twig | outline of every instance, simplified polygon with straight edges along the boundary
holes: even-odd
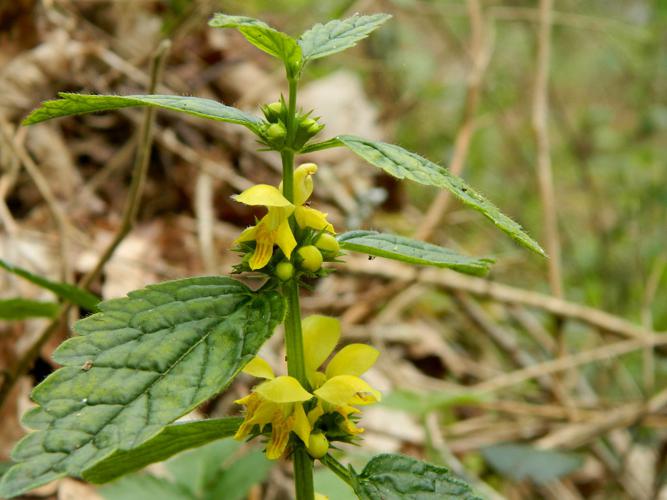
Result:
[[[578,447],[593,439],[614,429],[627,427],[641,420],[647,415],[659,412],[667,405],[667,388],[655,395],[644,404],[622,407],[603,414],[600,418],[593,422],[579,423],[562,428],[540,439],[536,444],[540,447],[545,448]],[[629,341],[624,343],[635,342]]]
[[[414,280],[450,290],[461,290],[481,297],[485,297],[502,303],[519,304],[544,310],[558,317],[571,318],[616,335],[632,338],[649,338],[655,333],[615,315],[600,310],[571,302],[548,295],[493,282],[480,278],[465,276],[449,270],[431,269],[417,269],[401,264],[385,261],[376,260],[371,264],[364,258],[352,258],[351,256],[346,259],[346,265],[339,268],[340,272],[384,277],[389,279]]]
[[[471,389],[481,392],[494,392],[544,375],[561,372],[582,365],[611,358],[617,357],[648,346],[667,345],[667,336],[661,335],[652,335],[651,337],[638,340],[627,340],[566,356],[553,360],[548,361],[496,377],[471,387]]]
[[[437,412],[430,412],[425,419],[424,426],[426,433],[426,437],[430,442],[431,446],[439,455],[442,463],[448,467],[459,476],[472,483],[474,488],[485,495],[483,496],[490,500],[506,500],[506,498],[476,476],[471,474],[452,452],[448,446],[441,432],[441,426]]]
[[[119,245],[135,225],[148,169],[153,139],[152,130],[155,112],[155,107],[147,107],[144,111],[144,117],[139,135],[138,147],[134,165],[131,183],[129,189],[128,196],[120,227],[114,238],[98,261],[95,267],[82,278],[79,286],[88,287],[100,273]],[[150,78],[148,89],[149,94],[154,93],[158,83],[166,55],[171,45],[168,40],[164,40],[159,46],[151,63]]]
[[[20,145],[13,137],[11,125],[3,118],[0,118],[0,131],[4,141],[29,174],[38,190],[45,201],[49,211],[52,216],[59,234],[60,252],[60,258],[62,265],[62,279],[66,280],[69,274],[68,253],[68,235],[72,227],[58,200],[57,200],[50,187],[48,182],[37,165],[21,143]]]
[[[643,326],[648,329],[653,329],[653,324],[652,305],[659,286],[660,280],[667,267],[667,253],[661,253],[654,262],[647,280],[642,300],[641,315],[641,321]],[[643,354],[643,374],[644,390],[646,394],[650,394],[653,390],[655,383],[655,357],[653,348],[647,348]]]
[[[195,211],[197,223],[197,232],[201,255],[206,273],[215,273],[217,269],[217,263],[213,230],[215,218],[213,204],[213,187],[211,175],[203,170],[198,173],[195,189]]]
[[[472,66],[468,78],[462,123],[456,136],[453,154],[449,169],[454,175],[460,175],[463,170],[468,154],[472,137],[475,130],[475,117],[478,106],[484,74],[490,58],[490,51],[487,38],[484,33],[484,22],[483,12],[479,0],[468,0],[467,5],[471,27],[470,54]],[[428,240],[440,222],[447,208],[451,198],[448,191],[442,190],[438,194],[425,215],[423,221],[415,233],[415,239]]]
[[[83,288],[88,288],[101,272],[106,262],[110,259],[118,245],[129,232],[135,223],[149,160],[152,141],[151,127],[153,122],[154,108],[145,109],[144,121],[140,134],[140,140],[131,183],[121,226],[116,236],[98,261],[94,269],[87,273],[78,284]],[[2,406],[11,389],[19,378],[28,371],[30,367],[38,357],[41,350],[51,336],[60,326],[73,306],[69,303],[64,303],[58,318],[54,320],[42,331],[37,339],[21,357],[18,361],[12,373],[6,372],[0,392],[0,407]],[[150,93],[154,92],[155,87],[159,78],[164,60],[170,45],[169,41],[164,41],[159,47],[152,61]]]
[[[552,292],[558,298],[563,296],[562,284],[561,255],[560,241],[557,224],[557,218],[550,153],[550,145],[548,123],[549,116],[548,97],[548,84],[550,60],[550,40],[552,8],[552,0],[540,0],[539,8],[540,18],[538,36],[538,51],[535,80],[535,89],[533,99],[532,123],[536,138],[537,152],[537,173],[540,195],[543,207],[543,222],[546,235],[546,243],[547,251],[550,256],[548,261],[549,279]]]

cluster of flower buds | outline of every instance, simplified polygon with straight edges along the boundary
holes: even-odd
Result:
[[[287,122],[288,110],[285,101],[281,97],[281,100],[262,106],[262,111],[267,121],[262,130],[262,141],[269,148],[273,150],[282,150],[287,144]],[[317,122],[317,118],[310,117],[311,112],[307,112],[309,113],[296,115],[296,130],[289,146],[296,151],[300,150],[309,140],[320,132],[325,126]]]
[[[311,456],[321,458],[326,454],[332,442],[357,442],[364,429],[357,426],[361,411],[359,407],[375,403],[381,400],[381,394],[360,377],[375,363],[379,353],[375,348],[364,344],[350,344],[337,351],[323,370],[322,365],[332,354],[340,338],[340,324],[338,320],[325,316],[315,315],[303,319],[303,342],[308,388],[303,387],[297,379],[286,375],[276,376],[267,362],[258,356],[248,363],[242,371],[265,380],[253,388],[250,394],[235,402],[245,407],[244,420],[235,436],[238,439],[260,436],[267,436],[266,456],[270,459],[278,459],[288,448],[290,433],[294,433],[303,443]]]
[[[288,201],[282,194],[282,184],[278,187],[262,184],[256,185],[235,196],[235,200],[250,206],[265,206],[269,212],[254,225],[244,230],[236,241],[237,249],[243,256],[241,263],[234,267],[234,272],[258,271],[282,281],[304,277],[311,278],[323,276],[327,271],[322,266],[323,262],[335,262],[340,254],[339,244],[334,235],[334,229],[327,219],[327,214],[310,207],[306,204],[313,191],[313,177],[318,167],[313,163],[307,163],[298,167],[294,172],[293,202]]]

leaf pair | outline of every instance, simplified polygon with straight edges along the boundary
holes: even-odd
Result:
[[[213,27],[237,29],[253,45],[272,56],[281,60],[285,65],[289,78],[298,78],[300,72],[304,65],[310,60],[321,58],[343,51],[354,46],[391,17],[386,14],[362,15],[356,15],[344,20],[334,20],[324,24],[318,24],[295,39],[286,34],[275,29],[263,22],[249,17],[241,16],[235,16],[218,13],[208,24]]]

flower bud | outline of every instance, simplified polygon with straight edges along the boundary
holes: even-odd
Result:
[[[328,252],[334,254],[338,254],[340,250],[340,246],[339,243],[334,236],[328,233],[322,233],[316,241],[315,244],[317,248],[323,251]]]
[[[262,107],[262,111],[269,122],[273,123],[278,122],[282,114],[283,107],[281,102],[274,102]]]
[[[329,448],[329,443],[326,437],[323,433],[319,432],[314,432],[310,434],[309,442],[306,447],[309,454],[314,458],[320,458],[324,456],[327,452]]]
[[[275,272],[276,276],[282,281],[287,281],[293,277],[294,273],[294,266],[288,261],[284,261],[279,263],[276,267]]]
[[[267,135],[270,139],[275,140],[283,139],[286,135],[286,130],[285,126],[281,123],[274,123],[268,127],[267,131]]]
[[[313,245],[309,245],[300,248],[297,253],[302,258],[301,266],[308,271],[315,272],[320,269],[323,261],[322,255],[318,249]]]
[[[313,136],[320,132],[324,127],[324,126],[316,122],[307,129],[308,133]]]
[[[317,125],[317,121],[311,118],[307,118],[303,120],[302,120],[300,124],[301,127],[305,129],[308,129],[314,125]]]

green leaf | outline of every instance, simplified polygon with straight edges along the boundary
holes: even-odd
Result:
[[[99,489],[99,491],[106,500],[136,500],[139,498],[144,498],[164,500],[197,500],[197,497],[194,496],[184,488],[174,484],[165,479],[156,477],[148,474],[138,474],[125,477],[111,484]]]
[[[337,238],[342,249],[414,264],[428,266],[433,266],[441,268],[450,268],[460,272],[479,276],[487,273],[490,265],[495,260],[488,258],[473,258],[464,256],[446,248],[396,235],[380,233],[373,231],[366,231],[358,230],[341,234]]]
[[[0,267],[37,285],[52,292],[58,296],[66,300],[93,312],[97,311],[97,305],[100,300],[97,296],[83,289],[71,284],[53,281],[32,273],[22,268],[15,266],[4,260],[0,259]]]
[[[58,313],[60,307],[58,303],[41,301],[22,298],[13,298],[9,299],[0,299],[0,320],[22,320],[28,318],[42,317],[51,318],[55,317]]]
[[[345,50],[354,46],[389,19],[391,15],[379,13],[371,15],[355,15],[344,20],[333,20],[325,24],[317,24],[301,35],[298,42],[301,47],[304,61],[320,58]]]
[[[130,472],[137,471],[150,464],[165,460],[175,454],[185,450],[201,446],[215,440],[231,436],[237,431],[242,419],[235,417],[225,418],[173,424],[166,427],[151,439],[139,446],[128,450],[118,450],[108,457],[83,471],[83,476],[87,481],[98,484],[110,481]]]
[[[423,462],[407,456],[391,454],[383,454],[374,457],[365,467],[361,474],[356,477],[355,491],[361,500],[403,500],[407,499],[434,500],[481,500],[474,493],[469,485],[452,474],[445,468]]]
[[[0,481],[0,497],[11,497],[65,475],[80,476],[83,471],[117,451],[136,448],[154,437],[167,425],[224,389],[254,355],[284,316],[284,301],[277,292],[255,293],[237,281],[222,277],[197,277],[158,284],[130,293],[127,298],[116,299],[100,303],[100,312],[77,322],[73,329],[80,335],[66,341],[54,352],[54,359],[63,366],[35,388],[31,396],[39,406],[24,417],[24,424],[39,431],[28,435],[17,444],[11,456],[17,463]]]
[[[236,460],[225,469],[217,483],[212,486],[210,492],[204,497],[208,500],[216,500],[220,499],[231,500],[241,500],[246,497],[249,489],[254,485],[263,482],[267,477],[274,463],[268,460],[262,452],[258,450],[254,450]]]
[[[43,102],[41,107],[35,110],[23,120],[23,125],[30,125],[56,118],[73,115],[131,107],[151,106],[172,111],[176,111],[203,118],[242,125],[255,132],[259,131],[259,126],[262,122],[260,119],[235,108],[228,106],[214,100],[188,96],[166,95],[133,95],[125,96],[76,94],[62,92],[58,94],[62,99]]]
[[[580,468],[583,464],[583,459],[581,455],[551,450],[541,450],[528,445],[520,444],[507,443],[483,448],[481,452],[486,461],[501,474],[514,480],[519,481],[527,479],[539,484],[543,484],[564,476]]]
[[[284,33],[274,29],[262,21],[249,17],[228,15],[221,13],[216,13],[213,18],[209,22],[209,26],[219,28],[231,28],[239,30],[249,42],[261,50],[283,61],[288,69],[292,69],[297,72],[301,63],[302,55],[301,48],[295,39]]]
[[[525,233],[519,224],[500,212],[498,208],[470,187],[460,178],[450,173],[449,170],[399,146],[381,142],[372,141],[349,135],[337,137],[343,145],[373,165],[382,169],[391,175],[400,179],[406,178],[424,185],[429,185],[447,189],[464,204],[480,212],[493,222],[497,227],[521,244],[541,255],[545,255],[543,250],[538,243]]]
[[[381,405],[391,408],[421,415],[425,415],[430,412],[435,410],[457,406],[475,406],[489,398],[470,391],[471,392],[457,393],[449,393],[435,392],[421,393],[405,390],[398,389],[391,392],[382,398]]]

